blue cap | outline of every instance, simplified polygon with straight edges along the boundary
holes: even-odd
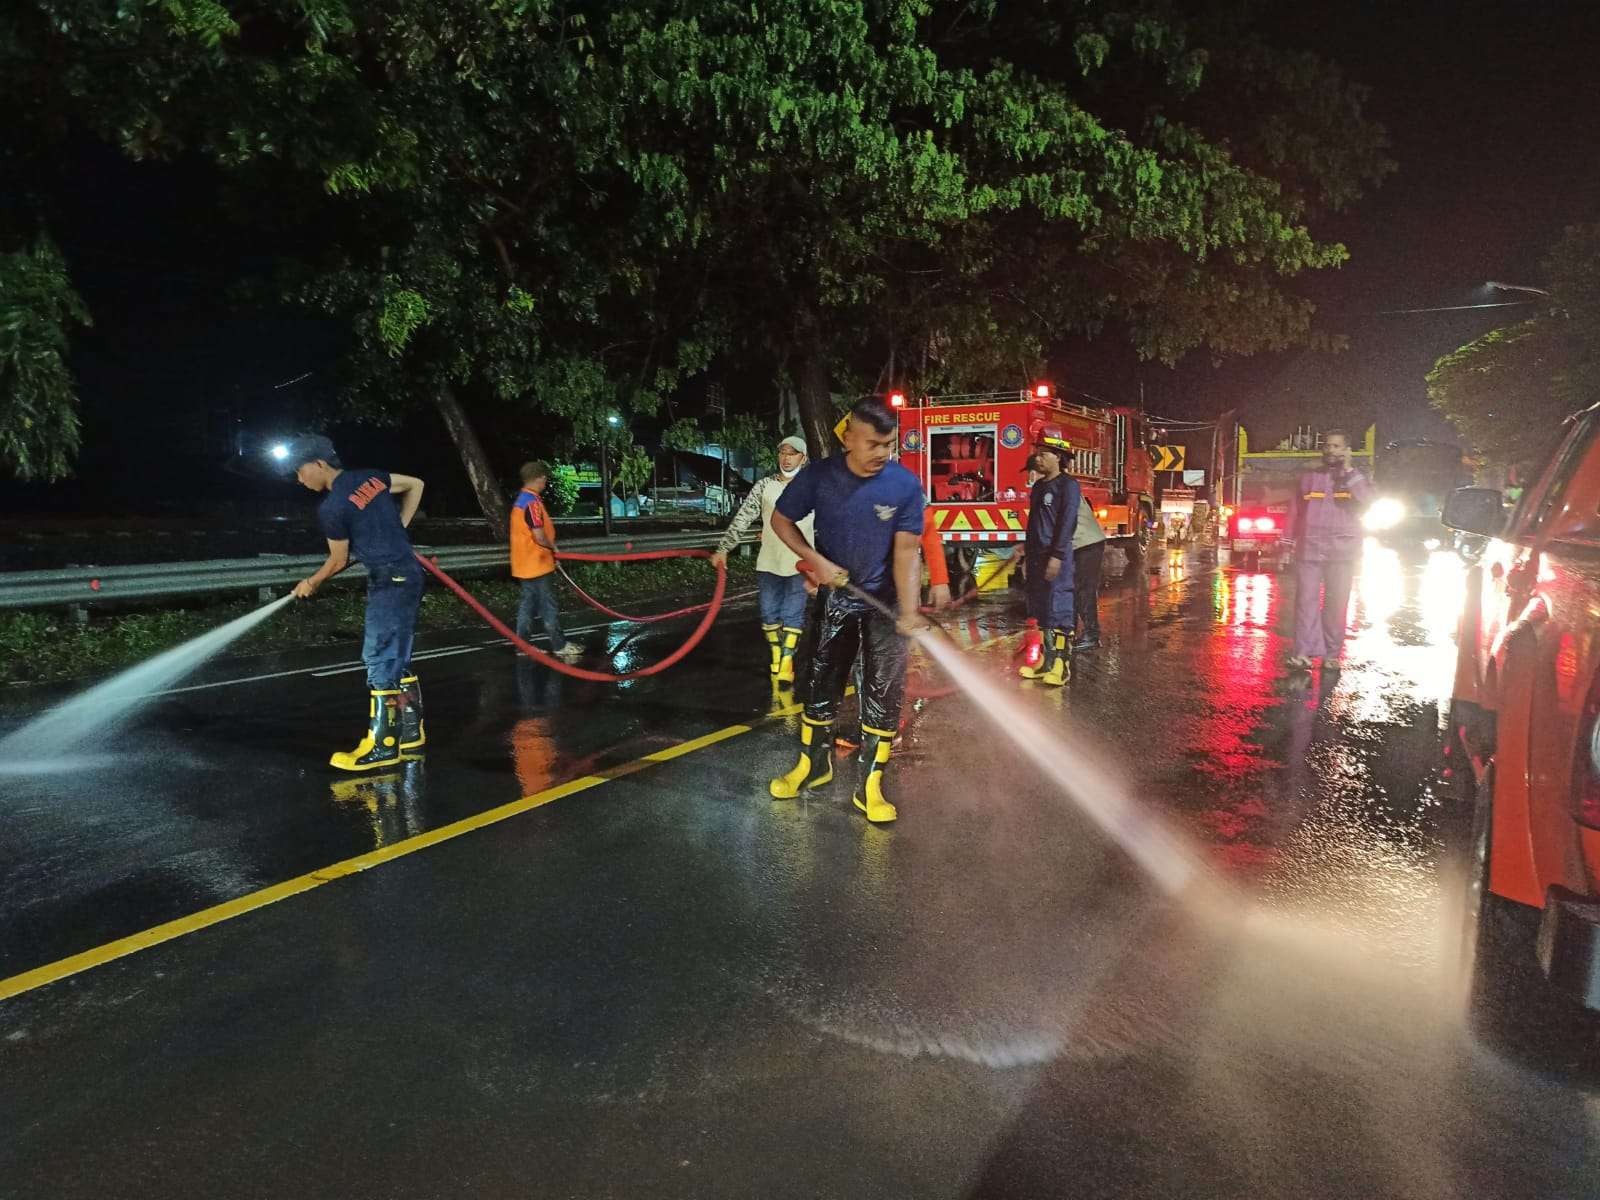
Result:
[[[296,471],[304,464],[321,460],[332,466],[340,466],[338,455],[333,443],[327,436],[319,434],[304,434],[296,437],[288,443],[288,453],[281,461],[281,465],[291,472]]]

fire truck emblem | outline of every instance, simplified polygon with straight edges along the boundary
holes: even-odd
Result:
[[[897,507],[884,505],[874,505],[874,510],[880,521],[888,521],[894,517],[897,511]]]
[[[916,453],[920,451],[922,446],[922,439],[920,429],[911,429],[905,433],[902,444],[904,451],[911,453]]]
[[[1001,444],[1008,449],[1014,449],[1022,445],[1024,438],[1024,434],[1020,425],[1013,423],[1005,426],[1001,433]]]

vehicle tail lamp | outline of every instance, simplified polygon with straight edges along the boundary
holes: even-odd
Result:
[[[1277,529],[1276,522],[1271,516],[1265,516],[1257,519],[1255,523],[1255,527],[1258,532],[1265,533],[1272,533]]]
[[[1239,533],[1248,533],[1253,531],[1256,527],[1256,522],[1254,518],[1248,517],[1240,517],[1237,522],[1237,528]]]

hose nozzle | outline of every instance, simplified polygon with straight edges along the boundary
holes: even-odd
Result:
[[[806,576],[819,586],[825,586],[841,590],[848,587],[850,580],[848,572],[841,568],[831,581],[821,581],[812,567],[804,560],[799,560],[796,564],[797,570]]]

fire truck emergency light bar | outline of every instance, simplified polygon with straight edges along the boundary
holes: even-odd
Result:
[[[1050,383],[1040,382],[1028,388],[1012,391],[994,391],[919,397],[915,402],[916,407],[989,402],[1000,402],[1040,400],[1044,401],[1053,399],[1053,391]],[[887,397],[888,406],[898,409],[907,405],[907,397],[903,391],[893,391]]]

